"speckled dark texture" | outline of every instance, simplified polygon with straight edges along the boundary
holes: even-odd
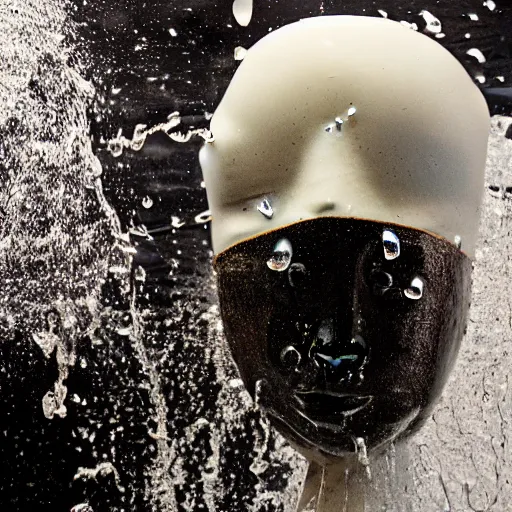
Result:
[[[342,218],[319,218],[293,224],[239,243],[219,254],[215,260],[222,317],[228,342],[246,385],[253,395],[257,380],[262,379],[262,387],[258,398],[279,429],[296,443],[316,448],[324,454],[337,455],[355,451],[354,438],[364,438],[369,451],[381,446],[426,420],[439,396],[455,358],[462,338],[469,304],[471,261],[452,244],[424,232],[391,224]],[[276,242],[287,239],[293,248],[292,264],[284,271],[270,270],[267,264]],[[400,239],[401,254],[393,260],[385,259],[382,241],[383,230],[392,230]],[[415,277],[424,282],[422,298],[415,300],[407,297],[406,291]],[[297,364],[287,365],[280,355],[290,345],[301,355]],[[340,356],[346,359],[326,361]],[[392,278],[392,283],[381,282]]]

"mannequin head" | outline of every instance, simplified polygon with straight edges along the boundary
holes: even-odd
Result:
[[[489,115],[483,97],[459,63],[437,43],[392,21],[361,17],[337,16],[302,20],[266,36],[249,50],[211,121],[215,141],[202,148],[200,158],[213,217],[212,233],[225,333],[244,380],[281,431],[299,446],[317,451],[320,456],[341,456],[354,450],[356,438],[363,438],[369,449],[375,449],[411,431],[429,415],[452,367],[463,334],[469,298],[470,256],[474,253],[485,162]]]

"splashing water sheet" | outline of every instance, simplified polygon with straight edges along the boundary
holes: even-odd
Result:
[[[65,0],[0,0],[0,274],[0,392],[3,404],[0,420],[0,455],[7,469],[0,478],[0,509],[10,511],[37,509],[50,503],[55,510],[82,512],[115,511],[294,511],[306,472],[306,463],[268,424],[264,413],[245,390],[224,341],[212,274],[208,230],[209,215],[195,156],[202,141],[212,140],[207,125],[187,121],[188,109],[207,122],[223,90],[217,83],[204,82],[200,93],[178,88],[200,75],[212,81],[200,52],[202,28],[185,40],[196,28],[208,25],[199,5],[183,5],[183,27],[160,1],[143,15],[172,41],[152,45],[150,32],[135,22],[141,11],[136,1],[110,9],[90,1],[79,7]],[[480,246],[476,257],[474,296],[467,336],[454,376],[433,417],[407,448],[397,445],[377,460],[360,445],[359,456],[373,478],[366,497],[368,510],[408,511],[437,510],[507,510],[512,495],[509,441],[511,397],[507,374],[511,321],[509,265],[502,265],[509,248],[511,205],[509,196],[511,145],[504,137],[511,120],[502,116],[493,120],[486,185],[504,191],[498,195],[486,192]],[[218,26],[232,24],[241,31],[258,16],[253,40],[229,36],[222,51],[212,43],[215,66],[228,78],[236,65],[232,48],[249,46],[271,28],[278,16],[277,10],[264,24],[248,0],[238,0],[226,6]],[[143,69],[144,92],[161,91],[166,107],[151,115],[135,101],[119,108],[127,88],[117,68]],[[192,62],[192,68],[162,69],[150,60],[150,49],[170,48]],[[276,240],[276,254],[269,254],[269,271],[290,269],[291,242]],[[433,2],[417,10],[433,35],[449,27]],[[102,57],[87,46],[96,37],[89,30],[114,38]],[[494,15],[501,7],[498,2],[477,3],[479,16]],[[258,214],[271,218],[272,201],[261,201]],[[392,6],[383,2],[379,11],[397,19]],[[293,16],[318,15],[316,4]],[[467,55],[478,65],[490,65],[474,52]],[[108,55],[126,51],[129,44],[134,52],[116,59]],[[171,78],[146,81],[168,72]],[[422,292],[413,283],[414,299]],[[474,36],[466,51],[475,47]]]

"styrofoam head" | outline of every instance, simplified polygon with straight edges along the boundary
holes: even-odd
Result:
[[[235,75],[212,119],[211,128],[215,141],[205,145],[199,154],[211,210],[213,247],[216,253],[242,240],[278,227],[309,218],[330,216],[364,218],[399,224],[432,232],[454,243],[459,236],[464,251],[472,257],[477,236],[489,124],[489,113],[483,96],[459,62],[443,47],[428,37],[387,19],[351,16],[325,16],[303,20],[277,30],[263,38],[250,49]]]

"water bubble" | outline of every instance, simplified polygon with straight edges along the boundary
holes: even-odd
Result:
[[[295,347],[291,346],[287,346],[281,351],[280,358],[283,364],[288,368],[293,368],[298,366],[301,360],[301,355],[299,351]]]
[[[364,438],[360,437],[355,438],[356,450],[358,456],[358,460],[361,465],[365,467],[366,473],[369,480],[371,480],[371,476],[370,463]]]
[[[147,209],[151,208],[153,205],[154,204],[152,199],[148,196],[147,195],[144,199],[143,197],[142,203],[143,207]]]
[[[261,203],[257,206],[257,210],[261,213],[267,218],[270,219],[272,218],[274,213],[273,210],[272,206],[268,200],[268,199],[264,198]]]
[[[424,285],[422,279],[416,276],[412,281],[409,287],[404,290],[404,293],[407,298],[415,300],[421,299],[423,294],[423,289]]]
[[[461,236],[457,235],[454,238],[454,242],[457,248],[460,249],[462,243]]]
[[[382,240],[384,249],[384,253],[386,260],[393,260],[400,256],[400,242],[397,236],[393,231],[389,230],[384,230],[382,234]]]
[[[292,245],[286,238],[282,238],[284,239],[279,240],[274,247],[272,256],[270,258],[267,262],[267,265],[269,269],[280,272],[287,270],[290,265],[293,253]]]

